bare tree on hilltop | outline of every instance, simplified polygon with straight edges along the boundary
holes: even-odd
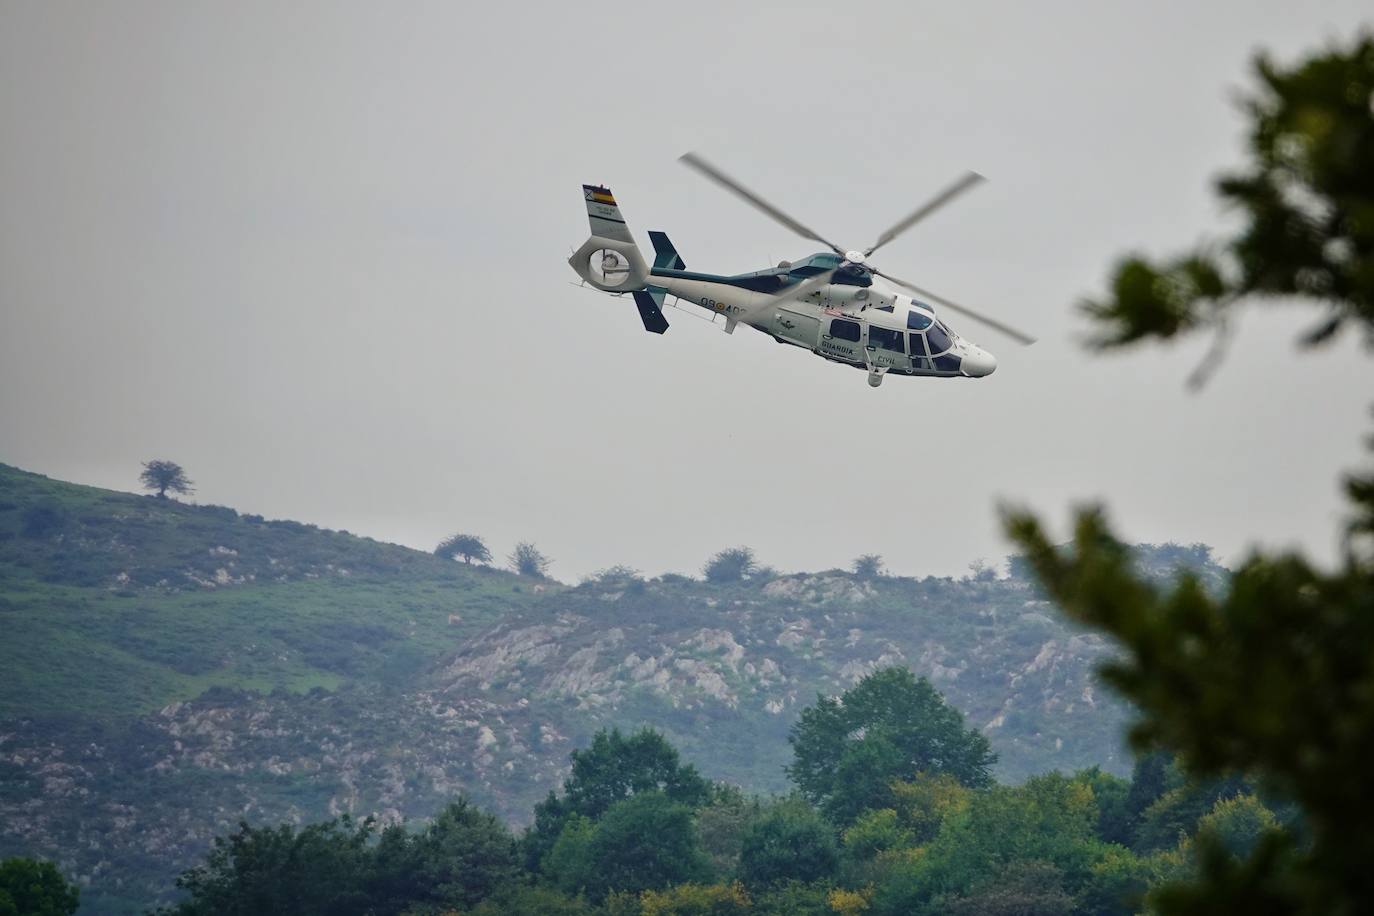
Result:
[[[192,482],[186,475],[180,465],[168,460],[152,460],[144,463],[140,479],[144,488],[151,491],[155,490],[157,498],[165,498],[168,491],[184,495],[194,492]]]
[[[492,555],[481,537],[474,535],[458,533],[442,541],[434,550],[434,555],[448,559],[461,558],[465,563],[469,564],[475,561],[479,563],[489,563],[492,559]]]

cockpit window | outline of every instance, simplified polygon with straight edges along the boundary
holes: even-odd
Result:
[[[830,335],[839,339],[854,342],[859,342],[861,335],[861,327],[858,323],[841,319],[833,319],[830,325]]]
[[[910,352],[912,356],[923,357],[928,355],[926,350],[924,337],[918,333],[908,333],[910,344]]]
[[[941,353],[949,349],[952,345],[952,341],[944,326],[937,322],[929,329],[926,333],[930,346],[930,352],[933,354]]]
[[[912,311],[907,314],[907,328],[914,330],[920,330],[929,326],[932,322],[931,318],[919,312]]]
[[[870,325],[869,332],[869,344],[873,346],[901,354],[905,354],[902,332]]]

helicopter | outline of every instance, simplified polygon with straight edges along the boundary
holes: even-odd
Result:
[[[830,250],[752,273],[724,275],[690,271],[664,231],[649,231],[655,258],[650,266],[637,246],[609,187],[582,185],[592,235],[568,260],[585,285],[619,296],[631,294],[647,331],[662,335],[669,327],[663,312],[666,296],[691,303],[724,318],[724,331],[731,334],[740,323],[772,336],[778,343],[800,347],[831,361],[866,370],[869,385],[877,388],[887,375],[946,378],[980,378],[991,374],[998,364],[993,354],[956,334],[936,312],[936,305],[977,321],[1025,345],[1035,340],[1014,328],[877,269],[868,261],[871,254],[985,179],[971,170],[880,235],[866,250],[841,248],[753,192],[699,155],[689,152],[679,160],[801,237],[827,246]]]

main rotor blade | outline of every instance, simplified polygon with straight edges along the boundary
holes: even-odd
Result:
[[[845,254],[844,250],[749,190],[694,152],[689,152],[679,157],[679,161],[688,166],[749,203],[762,212],[802,237],[825,245],[841,256]]]
[[[896,238],[912,226],[975,185],[985,180],[978,172],[969,171],[935,197],[884,232],[873,245],[864,252],[867,257],[879,248]]]
[[[750,316],[758,315],[788,300],[804,299],[831,282],[838,268],[836,268],[815,276],[794,287],[790,287],[761,304],[750,309]]]
[[[869,268],[873,273],[901,286],[923,297],[988,326],[1025,345],[1033,344],[1035,339],[1027,334],[969,308],[958,304],[908,282],[874,269],[870,266]]]

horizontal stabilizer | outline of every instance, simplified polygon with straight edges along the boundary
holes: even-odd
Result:
[[[658,334],[664,334],[669,326],[667,321],[661,309],[666,290],[655,288],[634,291],[633,296],[646,331]]]
[[[655,260],[653,266],[656,269],[686,270],[685,264],[673,245],[664,232],[651,230],[649,235],[655,251]]]

